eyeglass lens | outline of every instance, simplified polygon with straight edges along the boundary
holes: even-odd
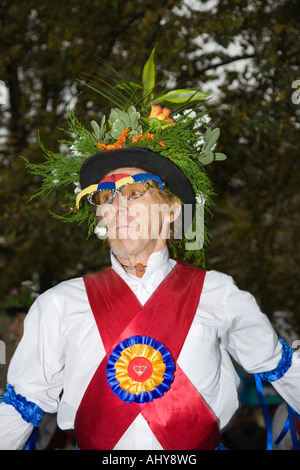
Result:
[[[124,199],[131,200],[136,199],[144,195],[148,188],[148,184],[143,182],[135,182],[137,183],[132,183],[125,185],[117,190],[107,190],[103,189],[96,192],[91,196],[91,202],[96,205],[103,205],[111,203],[116,193],[120,193]]]

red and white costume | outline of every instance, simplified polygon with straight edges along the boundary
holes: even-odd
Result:
[[[35,403],[46,412],[58,413],[58,424],[63,429],[73,429],[77,412],[94,374],[107,353],[90,306],[83,278],[77,278],[60,284],[40,296],[34,304],[26,318],[24,336],[9,366],[8,381],[18,393]],[[276,368],[281,359],[282,346],[267,317],[261,313],[254,299],[249,293],[239,290],[229,276],[215,271],[207,271],[205,277],[202,292],[185,339],[176,362],[184,375],[201,396],[208,409],[212,411],[222,429],[230,420],[238,406],[238,378],[230,359],[230,354],[249,373],[258,373]],[[136,297],[140,305],[145,305],[155,291],[176,265],[176,261],[169,258],[167,249],[150,256],[146,273],[141,279],[126,273],[112,255],[112,268],[122,279]],[[21,449],[31,433],[32,425],[26,423],[12,406],[0,403],[0,449]],[[163,448],[145,417],[139,412],[114,445],[114,449],[150,449],[157,450]],[[295,361],[282,378],[273,383],[274,387],[296,411],[300,413],[300,364]],[[124,313],[131,306],[124,305]],[[62,389],[64,395],[59,400]],[[194,296],[191,290],[188,295]]]

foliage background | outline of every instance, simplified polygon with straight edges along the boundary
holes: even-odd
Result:
[[[35,162],[41,161],[41,152],[37,144],[38,132],[47,147],[55,151],[66,127],[66,108],[72,96],[81,92],[76,109],[79,119],[86,125],[108,110],[109,105],[81,84],[87,74],[97,75],[102,70],[98,57],[109,61],[118,70],[134,81],[141,80],[141,69],[155,45],[156,49],[156,68],[160,79],[167,79],[163,86],[175,88],[189,87],[212,93],[215,109],[212,115],[212,125],[221,127],[219,150],[228,156],[227,161],[217,163],[208,170],[217,193],[214,217],[206,221],[214,238],[207,250],[206,267],[230,273],[240,287],[252,292],[273,321],[272,312],[280,310],[291,312],[294,330],[299,332],[300,318],[299,285],[299,227],[300,223],[299,158],[298,154],[300,102],[294,102],[292,84],[300,78],[300,5],[298,0],[212,0],[206,1],[156,0],[155,4],[147,0],[103,0],[35,2],[31,0],[13,2],[2,0],[0,7],[0,78],[7,88],[6,103],[1,105],[0,124],[0,299],[24,280],[34,279],[43,291],[62,280],[101,268],[108,263],[108,250],[93,238],[86,239],[86,226],[74,227],[57,221],[49,215],[48,210],[55,210],[62,196],[60,192],[26,203],[41,182],[27,172],[20,154]]]

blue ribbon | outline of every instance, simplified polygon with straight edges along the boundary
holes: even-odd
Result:
[[[288,407],[288,415],[290,431],[292,439],[294,450],[299,450],[300,448],[300,446],[296,430],[295,419],[295,418],[299,420],[300,420],[300,416],[289,404]]]
[[[34,403],[27,400],[24,396],[15,393],[14,388],[8,384],[6,388],[6,391],[0,401],[12,406],[21,414],[23,420],[31,424],[35,427],[38,427],[43,416],[44,411],[40,407]]]
[[[281,338],[279,338],[280,343],[281,343],[283,348],[282,352],[282,356],[281,360],[276,368],[270,371],[264,372],[258,374],[261,378],[263,380],[267,382],[272,382],[277,380],[281,378],[286,372],[290,367],[292,363],[293,348],[285,343],[285,341]]]
[[[261,374],[255,374],[255,379],[258,395],[263,411],[265,419],[267,434],[267,450],[272,450],[273,443],[272,428],[272,423],[268,407],[264,399],[264,395],[262,381],[260,375]]]
[[[288,416],[286,420],[282,430],[275,442],[275,445],[278,445],[282,440],[284,438],[288,431],[290,431],[294,450],[299,450],[300,448],[300,447],[296,430],[295,422],[295,418],[296,419],[300,420],[300,416],[291,406],[287,404],[288,412]]]
[[[36,429],[34,429],[25,448],[25,450],[36,450]]]
[[[282,351],[282,357],[280,362],[276,368],[270,371],[254,374],[255,378],[256,386],[259,398],[264,414],[266,424],[267,436],[267,450],[273,450],[272,422],[268,407],[265,401],[262,381],[271,382],[275,381],[281,378],[291,366],[292,362],[293,348],[287,345],[283,339],[279,338],[283,348]],[[298,414],[287,404],[289,410],[288,417],[280,434],[275,443],[278,444],[289,430],[290,430],[293,442],[294,449],[299,450],[299,444],[296,431],[294,418],[295,416],[300,419]]]
[[[169,389],[174,379],[174,375],[175,365],[171,353],[163,344],[151,337],[143,335],[135,335],[124,340],[118,344],[109,356],[106,370],[108,383],[113,391],[119,398],[128,403],[134,402],[139,403],[146,403],[163,396]],[[120,358],[122,351],[135,344],[147,344],[160,352],[166,367],[163,377],[163,381],[160,385],[155,387],[153,391],[143,391],[139,394],[130,393],[122,388],[115,376],[116,371],[115,366],[116,361]]]

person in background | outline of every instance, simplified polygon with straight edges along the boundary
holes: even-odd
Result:
[[[13,290],[10,293],[5,299],[3,305],[4,310],[12,319],[9,330],[12,335],[13,340],[16,347],[19,343],[23,335],[24,327],[24,321],[29,310],[31,306],[34,302],[38,296],[34,284],[30,281],[23,281],[20,287]]]

